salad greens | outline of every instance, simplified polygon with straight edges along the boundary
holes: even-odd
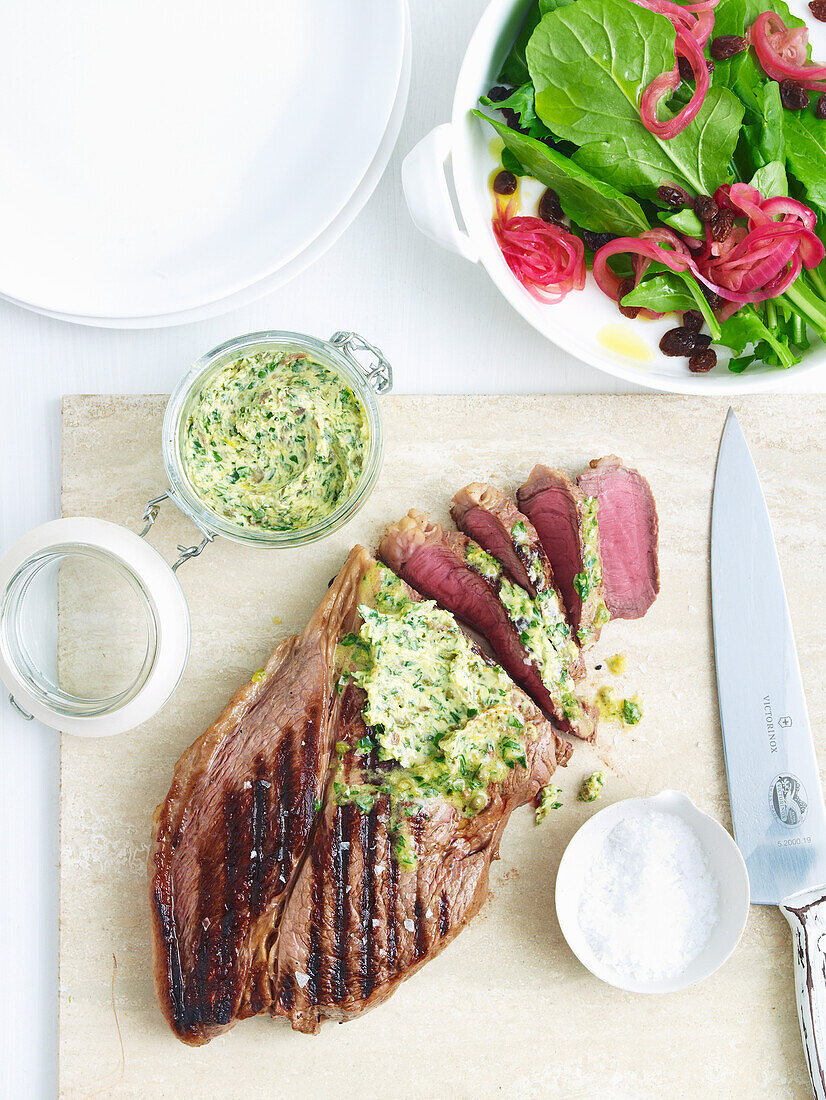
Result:
[[[804,203],[818,217],[813,231],[826,242],[826,118],[826,96],[816,111],[818,91],[812,91],[809,108],[798,110],[784,108],[780,84],[765,73],[754,50],[743,43],[740,52],[711,64],[710,86],[696,116],[670,139],[657,137],[641,118],[641,98],[653,81],[675,71],[675,40],[680,54],[680,20],[659,11],[630,0],[535,0],[499,76],[501,87],[482,97],[477,115],[491,123],[504,144],[503,166],[518,176],[531,176],[555,193],[570,225],[561,227],[584,240],[588,258],[600,248],[606,235],[649,240],[657,226],[676,232],[690,252],[705,247],[709,263],[723,263],[709,236],[710,215],[692,207],[698,196],[716,212],[732,184],[748,184],[759,193],[757,202]],[[778,293],[764,301],[723,301],[695,278],[696,265],[673,271],[670,263],[636,261],[637,285],[627,279],[618,296],[624,309],[645,308],[660,314],[700,311],[714,342],[730,348],[734,355],[728,369],[738,373],[757,361],[787,369],[799,361],[811,335],[826,340],[826,262],[816,267],[818,256],[801,248],[804,261],[801,273]],[[775,11],[788,28],[804,27],[782,0],[720,0],[713,10],[714,26],[709,37],[744,36],[761,13]],[[660,109],[675,114],[695,97],[694,77],[685,80],[682,67]],[[615,249],[608,266],[618,280],[632,271],[628,256]],[[742,225],[746,218],[735,204],[720,213]],[[788,216],[770,203],[770,221]]]

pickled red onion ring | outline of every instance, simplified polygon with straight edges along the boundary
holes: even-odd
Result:
[[[826,91],[826,66],[817,66],[807,59],[808,27],[787,28],[780,16],[772,11],[765,11],[758,16],[747,32],[747,38],[754,48],[761,65],[768,76],[777,81],[790,79],[808,89],[822,92]]]
[[[701,47],[695,38],[681,27],[676,30],[676,56],[687,58],[695,78],[695,89],[689,102],[676,115],[662,122],[657,117],[657,105],[679,86],[681,80],[678,62],[671,71],[661,74],[652,81],[642,93],[639,106],[641,120],[647,129],[657,137],[666,140],[676,137],[699,113],[710,86],[710,75]]]
[[[709,249],[694,258],[676,234],[660,230],[656,234],[642,234],[640,238],[620,238],[605,245],[595,254],[593,268],[595,280],[606,295],[617,300],[621,282],[607,263],[611,256],[624,253],[634,255],[635,272],[644,272],[650,262],[656,260],[676,272],[690,271],[703,284],[728,302],[743,304],[764,301],[782,294],[798,277],[803,267],[811,269],[824,260],[824,246],[813,230],[816,219],[813,211],[793,199],[779,198],[764,199],[756,189],[741,183],[725,189],[726,202],[739,215],[748,217],[748,228],[736,227],[715,257]]]
[[[497,198],[496,214],[492,223],[495,236],[508,267],[531,295],[540,302],[553,304],[562,300],[570,291],[584,289],[586,274],[583,243],[579,238],[559,227],[532,216],[515,215],[516,201],[512,198],[506,205]]]
[[[674,68],[654,78],[642,93],[639,106],[641,120],[648,130],[661,140],[669,140],[676,136],[696,117],[700,110],[710,87],[710,77],[703,50],[712,33],[714,25],[714,8],[720,0],[700,0],[694,4],[682,6],[667,0],[634,0],[638,5],[668,17],[676,31]],[[688,104],[670,119],[661,122],[657,116],[657,106],[680,85],[679,57],[685,58],[690,64],[695,82],[695,89]]]

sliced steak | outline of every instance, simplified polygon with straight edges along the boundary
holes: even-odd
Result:
[[[540,591],[555,587],[552,569],[536,532],[529,520],[503,492],[488,484],[472,483],[458,492],[453,498],[451,514],[456,526],[499,561],[510,580],[526,589],[532,599]]]
[[[585,495],[599,501],[598,517],[605,600],[612,618],[636,619],[643,616],[656,598],[660,585],[658,559],[658,518],[655,502],[648,482],[638,471],[624,466],[619,458],[613,455],[590,462],[590,469],[579,477],[578,484]]]
[[[582,659],[572,640],[554,589],[539,594],[533,602],[524,590],[507,580],[498,562],[462,533],[448,532],[414,509],[398,523],[390,527],[380,546],[379,556],[410,585],[454,614],[488,641],[503,668],[554,720],[560,728],[586,740],[594,740],[596,728],[596,710],[575,694],[574,681],[583,671]]]
[[[154,977],[159,1003],[174,1033],[187,1044],[200,1045],[233,1024],[243,1006],[246,1015],[270,1005],[268,963],[283,907],[316,818],[316,804],[324,792],[339,700],[332,689],[335,649],[343,631],[350,630],[357,617],[360,583],[372,557],[360,547],[355,548],[301,637],[290,637],[279,646],[261,674],[237,692],[219,718],[179,759],[167,798],[155,811],[149,865]]]
[[[381,794],[369,810],[350,803],[339,806],[329,793],[321,819],[283,916],[274,967],[273,1015],[288,1017],[297,1031],[316,1032],[325,1020],[345,1021],[383,1002],[408,978],[443,950],[477,912],[488,895],[488,874],[512,810],[529,802],[549,782],[557,764],[565,761],[570,749],[523,694],[518,692],[520,711],[535,732],[526,737],[527,767],[516,767],[502,785],[490,788],[487,808],[468,820],[447,802],[431,803],[409,820],[418,858],[415,871],[401,868],[392,849],[393,815],[387,796]],[[370,761],[344,753],[338,782],[357,783],[370,771]],[[357,707],[349,706],[352,721],[337,735],[352,747],[366,734]],[[331,788],[338,776],[331,772]]]
[[[596,510],[577,485],[573,484],[565,474],[543,465],[536,465],[526,483],[518,490],[517,498],[521,511],[531,520],[552,567],[554,577],[562,596],[574,634],[582,645],[594,643],[609,615],[603,597],[602,578]]]

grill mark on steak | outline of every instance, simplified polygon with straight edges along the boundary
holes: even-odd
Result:
[[[387,856],[387,922],[388,926],[387,937],[387,956],[388,968],[391,973],[395,972],[397,957],[398,939],[397,892],[399,871],[397,862],[392,851],[392,842],[389,841]],[[385,825],[389,817],[389,813],[385,819]]]
[[[320,933],[323,916],[323,890],[321,856],[321,850],[314,846],[312,853],[312,904],[311,923],[309,935],[309,950],[306,963],[307,980],[305,991],[308,1000],[311,1005],[317,1004],[320,996],[320,974],[321,970]]]
[[[285,974],[283,978],[279,995],[279,1002],[288,1013],[294,1005],[295,995],[295,980],[292,974]]]
[[[267,869],[264,854],[268,825],[267,814],[271,783],[262,777],[263,769],[263,761],[259,756],[256,761],[256,778],[253,785],[253,804],[251,874],[252,885],[250,907],[253,915],[260,915],[262,904],[262,882]]]
[[[173,913],[172,899],[167,900],[163,897],[160,884],[154,890],[156,912],[167,956],[167,973],[169,978],[168,993],[173,1009],[173,1018],[179,1026],[185,1026],[187,1013],[184,994],[184,985],[182,976],[178,942]]]
[[[362,816],[359,825],[359,836],[364,868],[360,904],[361,963],[360,972],[361,996],[367,998],[373,990],[376,980],[376,971],[374,953],[374,938],[372,922],[376,899],[376,827],[378,810],[375,805],[370,813]]]
[[[450,906],[448,896],[446,890],[442,888],[439,901],[439,912],[438,917],[440,938],[444,938],[448,933],[450,925]]]
[[[334,840],[332,851],[332,884],[335,900],[333,915],[333,953],[331,973],[331,989],[333,1001],[338,1002],[344,997],[347,980],[346,932],[349,905],[347,890],[349,874],[352,814],[348,812],[355,808],[349,805],[337,808],[335,815]]]

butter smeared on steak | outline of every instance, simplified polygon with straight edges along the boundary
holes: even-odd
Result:
[[[612,618],[636,619],[642,617],[654,601],[659,591],[658,542],[658,520],[655,502],[648,482],[637,470],[625,467],[615,455],[591,461],[591,468],[577,479],[583,493],[599,501],[599,534],[602,557],[605,600]]]
[[[302,636],[282,642],[259,680],[239,690],[219,719],[180,759],[167,799],[156,811],[149,869],[155,980],[159,1002],[176,1036],[196,1046],[245,1017],[262,1012],[288,1017],[298,1030],[315,1031],[326,1018],[347,1019],[378,1003],[449,942],[476,912],[487,894],[488,869],[511,811],[533,798],[571,751],[530,700],[475,648],[449,616],[427,603],[357,546]],[[440,636],[435,652],[418,632],[423,617]],[[412,703],[408,679],[420,674],[430,687]],[[408,659],[384,662],[383,650],[395,646]],[[363,714],[383,721],[368,728]],[[391,684],[395,670],[398,688],[395,704]],[[425,718],[429,698],[433,722]]]
[[[458,533],[446,531],[413,509],[399,523],[390,527],[380,546],[380,557],[411,585],[453,613],[487,640],[505,670],[564,730],[591,741],[595,734],[595,711],[576,695],[574,680],[582,673],[583,665],[553,586],[538,593],[535,599],[505,576],[502,565],[473,541]]]
[[[588,497],[561,472],[538,464],[533,470],[526,484],[518,490],[517,497],[520,509],[528,516],[534,527],[551,564],[552,570],[566,607],[571,625],[579,642],[584,645],[593,643],[598,639],[601,629],[610,617],[603,598],[603,584],[598,522],[598,505],[595,498]]]

